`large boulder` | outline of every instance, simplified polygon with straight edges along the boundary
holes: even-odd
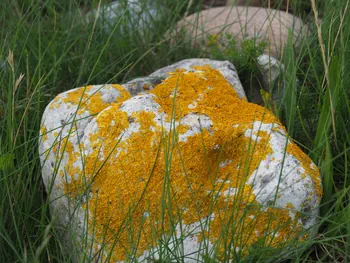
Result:
[[[184,31],[186,36],[192,41],[194,45],[204,48],[214,39],[219,42],[222,47],[226,47],[227,41],[226,33],[238,41],[238,44],[247,39],[253,39],[257,42],[264,42],[267,44],[265,53],[277,58],[281,56],[283,48],[287,42],[289,30],[292,34],[292,38],[295,48],[298,49],[301,41],[307,34],[307,28],[300,19],[288,13],[278,10],[255,7],[235,6],[230,7],[216,7],[193,14],[185,18],[178,23],[174,33],[175,35]]]
[[[236,81],[226,70],[234,71],[233,65],[226,62],[206,61],[209,65],[195,66],[194,59],[177,66],[165,68],[146,80],[146,87],[133,97],[128,90],[133,85],[107,85],[82,87],[60,94],[47,106],[42,119],[39,149],[42,167],[42,176],[51,201],[51,209],[56,222],[61,226],[66,245],[72,247],[69,241],[74,240],[77,257],[97,261],[123,262],[138,261],[153,262],[157,260],[164,262],[195,262],[216,258],[223,262],[237,255],[248,256],[252,247],[258,244],[285,250],[292,245],[307,239],[313,235],[313,227],[317,222],[318,208],[322,192],[320,176],[317,168],[312,162],[288,136],[285,129],[274,115],[264,108],[240,98],[232,83]],[[159,77],[164,80],[152,87],[152,80]]]

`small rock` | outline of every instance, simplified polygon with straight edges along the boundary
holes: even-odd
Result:
[[[184,30],[187,36],[191,38],[194,44],[203,48],[208,45],[209,40],[215,38],[224,48],[227,41],[225,34],[229,34],[238,41],[238,43],[246,39],[254,39],[258,42],[263,41],[267,43],[265,53],[277,58],[281,56],[283,47],[287,43],[289,29],[292,33],[294,46],[298,49],[300,42],[306,35],[307,30],[301,19],[282,11],[255,7],[234,6],[232,7],[221,7],[213,8],[196,13],[189,16],[180,21],[177,25],[177,32]]]
[[[235,69],[231,63],[206,60],[186,60],[152,73],[150,78],[167,76],[162,82],[132,97],[125,87],[118,85],[91,86],[75,89],[58,95],[47,107],[43,115],[40,133],[39,149],[43,179],[51,201],[52,213],[60,227],[74,229],[75,235],[69,237],[69,230],[63,243],[72,251],[70,240],[74,240],[81,257],[90,260],[110,257],[109,262],[154,261],[175,262],[179,254],[185,263],[203,261],[205,257],[232,258],[233,254],[226,255],[227,247],[244,257],[253,246],[267,239],[269,245],[284,251],[301,241],[313,236],[313,226],[317,223],[318,209],[322,193],[320,174],[316,166],[289,138],[284,128],[273,114],[264,108],[240,98],[232,85],[239,80],[228,73]],[[152,79],[145,78],[136,83],[148,82],[152,83]]]
[[[94,21],[97,14],[102,19],[105,30],[109,32],[112,31],[116,24],[120,21],[122,25],[127,25],[128,28],[148,29],[152,26],[153,22],[160,19],[160,15],[159,8],[154,4],[150,4],[149,0],[147,2],[140,0],[129,0],[125,1],[115,1],[109,4],[105,5],[101,7],[99,12],[96,10],[91,11],[87,16],[88,20]]]
[[[280,61],[273,57],[266,55],[262,55],[258,57],[257,61],[262,76],[262,80],[263,88],[272,95],[272,100],[277,101],[283,98],[283,84],[281,87],[281,82],[277,83],[277,80],[279,80],[284,72],[284,66]]]

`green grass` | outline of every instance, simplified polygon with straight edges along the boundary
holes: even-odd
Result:
[[[44,108],[58,93],[87,84],[118,83],[148,74],[161,67],[186,58],[199,57],[208,57],[231,60],[237,68],[247,90],[256,84],[257,70],[254,61],[261,51],[261,47],[252,47],[248,41],[242,52],[237,52],[234,43],[225,52],[214,49],[193,49],[188,41],[180,39],[174,44],[164,34],[187,12],[198,10],[200,1],[195,1],[189,9],[187,0],[152,1],[156,4],[163,3],[170,9],[162,8],[162,14],[159,21],[152,21],[144,34],[134,25],[127,29],[128,13],[120,17],[111,31],[105,30],[103,24],[93,21],[88,22],[84,17],[88,9],[97,7],[99,2],[95,0],[21,0],[8,1],[2,0],[0,4],[0,241],[0,262],[73,262],[71,251],[67,251],[59,238],[59,231],[51,220],[48,200],[41,177],[38,149],[40,121]],[[275,111],[288,129],[293,138],[320,168],[323,180],[324,194],[321,206],[320,227],[316,237],[291,252],[284,261],[289,262],[350,262],[350,160],[350,76],[348,72],[350,68],[350,18],[346,13],[350,7],[349,0],[335,0],[329,5],[318,4],[319,13],[322,17],[321,37],[324,45],[322,50],[312,11],[304,12],[305,1],[294,0],[295,9],[309,24],[312,35],[302,43],[301,51],[296,54],[289,42],[282,60],[286,66],[284,98]],[[271,248],[257,245],[246,260],[236,254],[236,261],[249,262],[283,261],[278,255],[270,256]],[[164,181],[164,208],[170,191],[169,184]],[[181,258],[181,255],[168,255],[172,251],[166,250],[162,255],[164,263],[171,257]],[[168,145],[170,152],[166,165],[171,165],[171,152],[176,150],[176,145]],[[164,241],[164,247],[169,246],[170,239]],[[216,262],[208,256],[207,262]]]

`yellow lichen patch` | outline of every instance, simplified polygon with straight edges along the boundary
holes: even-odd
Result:
[[[290,202],[289,201],[286,205],[286,208],[289,209],[295,209],[294,205]]]
[[[104,102],[101,96],[101,92],[98,90],[91,94],[92,90],[95,87],[93,86],[84,87],[78,88],[66,94],[65,98],[61,95],[56,97],[49,108],[59,108],[62,103],[67,104],[78,105],[80,102],[78,114],[84,113],[82,112],[87,111],[92,115],[98,113],[110,105],[108,102]],[[110,86],[107,85],[104,89],[111,89],[113,88],[119,91],[120,95],[117,98],[115,102],[118,103],[130,98],[130,93],[120,85],[114,84]]]
[[[75,150],[73,145],[71,141],[71,136],[75,136],[74,132],[68,137],[63,138],[60,142],[55,144],[54,151],[58,154],[56,158],[67,158],[66,162],[64,166],[59,172],[60,177],[63,178],[63,183],[64,181],[63,188],[65,193],[68,193],[75,197],[81,190],[81,188],[76,187],[78,180],[80,183],[80,179],[82,174],[82,170],[78,167],[76,163],[82,158],[80,152]],[[65,180],[68,179],[68,182],[65,182]],[[62,177],[69,176],[69,178]]]
[[[40,132],[42,136],[42,140],[43,142],[47,140],[48,138],[47,130],[46,126],[42,126],[40,130]]]
[[[59,108],[60,108],[61,103],[60,96],[57,96],[52,102],[50,106],[50,109]]]
[[[148,84],[144,84],[143,87],[143,89],[147,91],[150,90],[151,86]]]
[[[206,65],[202,67],[193,67],[198,70],[202,70],[199,75],[197,72],[188,72],[176,71],[173,75],[157,86],[151,93],[157,96],[156,101],[160,104],[162,109],[167,113],[170,119],[174,101],[176,101],[176,119],[180,119],[187,114],[194,112],[207,115],[215,123],[214,128],[220,131],[223,126],[227,125],[228,121],[233,120],[238,124],[245,123],[250,124],[254,121],[262,120],[266,123],[275,122],[279,123],[275,116],[267,110],[258,105],[252,104],[240,99],[231,85],[224,77],[215,70]],[[187,106],[192,104],[193,100],[196,100],[199,96],[201,97],[194,109]],[[173,97],[176,92],[176,98]]]
[[[219,243],[219,257],[223,257],[227,253],[224,248],[228,248],[227,244],[231,244],[235,247],[238,247],[243,255],[248,255],[248,249],[254,244],[259,244],[264,246],[279,247],[284,245],[294,238],[297,238],[302,228],[296,218],[292,219],[286,210],[274,208],[267,208],[266,210],[262,210],[260,205],[254,201],[249,204],[239,207],[238,204],[226,206],[226,209],[217,210],[215,215],[219,218],[211,222],[211,228],[216,230],[211,233]]]
[[[297,217],[291,218],[288,209],[262,207],[257,201],[251,185],[247,183],[248,177],[255,171],[266,156],[272,153],[268,132],[260,131],[254,135],[257,139],[247,137],[245,133],[255,120],[265,123],[279,123],[275,116],[264,108],[239,99],[233,88],[219,72],[207,66],[195,68],[196,72],[177,71],[151,91],[160,107],[158,112],[135,112],[129,115],[120,108],[120,104],[116,104],[102,111],[95,119],[98,127],[87,137],[89,150],[85,160],[84,172],[77,180],[73,180],[67,185],[73,189],[83,189],[84,185],[90,185],[90,195],[83,207],[89,210],[89,228],[98,244],[104,244],[111,254],[111,261],[131,260],[127,256],[133,252],[139,257],[146,250],[157,245],[158,239],[165,235],[171,235],[174,225],[181,224],[192,225],[213,215],[206,229],[196,234],[199,240],[206,239],[217,244],[218,251],[224,254],[227,246],[239,247],[245,255],[250,246],[263,240],[266,245],[278,247],[287,241],[297,237],[302,227]],[[167,113],[167,123],[180,122],[187,114],[198,114],[207,116],[214,125],[209,129],[204,129],[199,133],[194,133],[183,141],[179,140],[180,135],[184,135],[192,127],[180,124],[169,131],[157,124],[156,119],[159,112]],[[67,169],[73,167],[77,157],[71,148],[70,155]],[[133,124],[133,132],[129,131]]]

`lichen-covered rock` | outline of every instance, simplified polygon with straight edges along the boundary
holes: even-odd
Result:
[[[87,257],[102,261],[108,259],[112,262],[148,261],[177,262],[200,262],[209,257],[225,261],[237,254],[246,256],[254,244],[261,244],[277,248],[307,239],[313,225],[317,222],[318,208],[322,192],[318,169],[312,162],[288,137],[286,131],[273,114],[262,107],[240,99],[232,85],[219,71],[206,64],[188,69],[175,70],[161,83],[139,95],[131,97],[126,89],[118,85],[91,86],[70,91],[57,96],[47,107],[42,120],[40,151],[44,182],[49,192],[53,210],[59,223],[66,227],[71,223],[76,231],[82,252]]]
[[[247,39],[254,39],[257,43],[264,42],[267,44],[265,53],[278,58],[281,56],[283,48],[287,42],[289,31],[292,33],[292,41],[297,51],[302,39],[307,35],[307,27],[303,24],[302,20],[288,13],[282,11],[271,9],[255,7],[234,6],[232,7],[216,7],[193,14],[185,18],[178,23],[174,35],[183,31],[186,33],[186,37],[190,39],[195,46],[199,46],[204,49],[213,39],[218,42],[222,48],[226,47],[228,41],[226,35],[229,34],[240,43]]]

